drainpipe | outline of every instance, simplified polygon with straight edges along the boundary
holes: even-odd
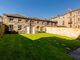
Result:
[[[32,22],[30,18],[30,33],[31,35],[32,33],[32,23],[31,22]]]

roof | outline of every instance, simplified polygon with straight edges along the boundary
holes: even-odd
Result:
[[[28,17],[18,14],[2,14],[7,16],[10,17],[15,17],[22,18],[26,18]]]
[[[42,21],[47,22],[45,21],[49,22],[58,23],[47,19],[46,19],[34,18],[30,18],[33,20],[38,21]]]
[[[2,17],[1,15],[0,18]]]
[[[69,12],[72,12],[80,10],[80,8],[76,9]]]
[[[72,12],[80,10],[80,8],[77,9],[69,11],[68,12],[63,15],[65,15]]]
[[[23,16],[19,14],[2,14],[7,16],[10,17],[14,17],[19,18],[23,18],[31,20],[41,21],[45,21],[54,22],[47,19],[43,19],[34,17],[29,17]],[[54,23],[56,23],[55,21]]]

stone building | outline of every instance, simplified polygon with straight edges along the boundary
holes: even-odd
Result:
[[[62,16],[59,16],[55,18],[50,19],[53,21],[57,21],[58,23],[58,25],[63,25],[64,26],[70,28],[80,28],[80,9],[75,9],[77,10],[72,10],[68,12]],[[61,24],[61,23],[62,23],[63,24]]]
[[[80,9],[78,9],[70,11],[64,15],[64,26],[72,28],[80,28]]]
[[[55,22],[43,19],[35,18],[27,17],[17,14],[3,14],[3,23],[4,23],[6,27],[5,28],[5,32],[8,33],[18,33],[25,34],[23,33],[28,34],[33,34],[37,33],[41,31],[46,31],[45,27],[53,27],[57,26],[57,22]]]
[[[58,22],[57,25],[58,26],[64,26],[64,16],[62,16],[58,15],[58,16],[52,18],[51,20],[54,21]]]
[[[5,28],[6,31],[4,32],[9,33],[24,33],[29,34],[29,21],[31,20],[29,20],[25,17],[18,14],[4,14],[3,17],[3,23],[4,23],[6,27]]]
[[[45,32],[46,31],[46,27],[56,27],[57,26],[57,22],[50,21],[48,20],[35,18],[31,18],[31,23],[30,21],[31,27],[30,31],[31,29],[33,33],[36,33],[41,31]]]

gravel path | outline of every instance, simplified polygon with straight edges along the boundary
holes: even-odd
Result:
[[[70,55],[77,59],[78,60],[80,60],[80,48],[79,48],[75,50],[71,52],[70,51]]]

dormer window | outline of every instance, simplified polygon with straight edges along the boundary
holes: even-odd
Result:
[[[25,21],[26,22],[28,22],[27,18]]]
[[[14,18],[12,17],[11,16],[9,20],[12,21],[13,21]]]
[[[39,23],[39,21],[36,22]]]
[[[47,22],[47,26],[49,23],[50,22]]]
[[[22,20],[20,19],[18,19],[18,22]]]

